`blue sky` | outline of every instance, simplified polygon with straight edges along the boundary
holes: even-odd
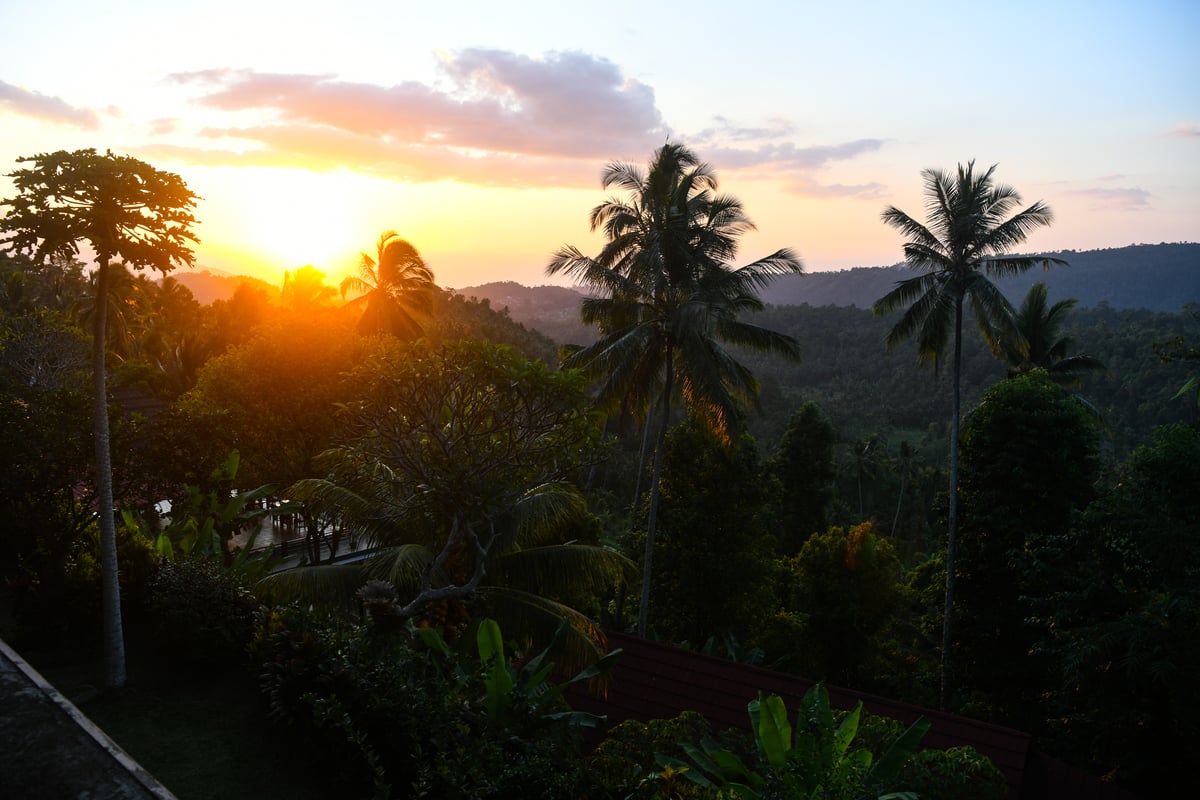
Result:
[[[1029,250],[1089,249],[1143,242],[1200,241],[1200,2],[832,3],[517,3],[306,2],[43,2],[0,5],[0,171],[9,172],[19,155],[88,146],[128,153],[178,173],[201,195],[198,265],[279,280],[284,270],[311,263],[336,278],[386,229],[395,229],[419,247],[443,285],[459,287],[501,278],[543,284],[545,261],[563,243],[594,252],[600,241],[586,227],[589,209],[604,199],[598,176],[608,160],[643,162],[666,139],[688,143],[716,169],[723,189],[740,197],[760,229],[743,242],[744,261],[787,245],[800,253],[811,271],[893,263],[901,259],[900,237],[878,220],[884,206],[894,205],[921,216],[921,170],[976,159],[1030,201],[1045,200],[1056,212],[1055,224],[1030,239]]]

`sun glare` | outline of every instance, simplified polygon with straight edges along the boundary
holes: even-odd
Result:
[[[310,264],[325,273],[330,284],[335,285],[356,267],[359,252],[369,247],[371,234],[363,226],[363,203],[354,176],[289,169],[241,169],[234,178],[233,202],[236,216],[231,222],[239,228],[237,239],[244,244],[260,275],[274,282],[280,282],[284,272]]]

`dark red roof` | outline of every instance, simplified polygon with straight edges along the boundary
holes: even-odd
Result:
[[[605,696],[601,697],[574,686],[568,695],[573,708],[607,716],[610,725],[630,719],[643,720],[673,717],[688,709],[704,715],[716,727],[749,728],[747,703],[762,693],[779,695],[793,713],[814,681],[801,677],[741,664],[626,635],[609,633],[609,648],[624,650],[613,671]],[[1007,778],[1012,799],[1046,796],[1024,784],[1030,756],[1030,737],[1027,733],[864,693],[828,686],[832,706],[850,710],[860,699],[869,713],[893,718],[906,725],[923,716],[932,726],[921,744],[935,749],[969,745],[992,760]],[[1081,793],[1074,797],[1118,797],[1114,795]]]

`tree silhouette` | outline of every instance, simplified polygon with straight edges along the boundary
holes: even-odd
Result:
[[[599,294],[582,301],[582,321],[600,326],[601,339],[566,358],[564,366],[580,367],[600,380],[599,403],[610,413],[624,403],[643,408],[657,401],[656,440],[638,626],[639,635],[645,636],[664,447],[675,395],[720,427],[729,425],[741,403],[757,401],[758,381],[721,343],[798,357],[798,345],[792,338],[742,321],[741,315],[764,308],[757,291],[775,275],[802,272],[801,262],[786,248],[736,270],[728,265],[736,254],[738,237],[753,227],[736,198],[716,193],[717,181],[713,171],[685,146],[669,143],[656,151],[647,171],[630,164],[612,163],[605,169],[602,186],[625,189],[626,199],[609,199],[591,211],[591,230],[603,229],[608,242],[594,259],[569,246],[559,249],[547,267],[548,274],[567,273]]]
[[[10,210],[0,221],[0,229],[6,234],[0,242],[14,250],[33,253],[35,260],[78,256],[81,242],[86,242],[94,254],[96,269],[94,309],[107,308],[110,273],[115,260],[135,269],[150,267],[164,274],[178,265],[192,263],[193,255],[188,243],[198,241],[190,229],[195,222],[191,212],[198,198],[176,174],[164,172],[134,158],[87,149],[40,154],[17,161],[33,165],[10,173],[18,195],[0,203]],[[107,688],[122,687],[126,673],[119,590],[105,368],[107,313],[93,314],[93,378],[96,475],[102,558],[103,609]]]
[[[1012,330],[1001,341],[1001,351],[1011,377],[1038,369],[1044,369],[1053,380],[1060,383],[1072,383],[1078,381],[1080,372],[1106,369],[1104,363],[1089,355],[1067,355],[1074,344],[1073,339],[1061,335],[1061,330],[1067,316],[1077,303],[1075,299],[1065,299],[1048,306],[1046,283],[1039,281],[1030,288],[1022,304],[1015,314]]]
[[[943,626],[941,696],[943,707],[947,698],[952,627],[958,499],[958,449],[961,406],[962,335],[966,304],[976,324],[995,350],[1002,335],[1012,324],[1012,307],[991,279],[1023,273],[1036,265],[1066,264],[1060,258],[1007,255],[1036,228],[1051,223],[1051,210],[1040,201],[1009,216],[1022,200],[1014,188],[993,181],[994,165],[978,175],[972,160],[952,174],[938,169],[924,170],[927,224],[920,223],[895,206],[884,210],[882,220],[908,237],[904,249],[906,263],[921,275],[901,281],[874,305],[875,314],[884,315],[903,307],[905,311],[886,335],[888,348],[915,336],[919,361],[940,363],[948,347],[952,347],[953,404],[950,449],[950,475],[945,606]]]
[[[432,306],[432,294],[435,287],[433,273],[425,263],[414,246],[402,238],[394,231],[386,231],[377,241],[375,258],[361,252],[359,275],[345,277],[340,286],[342,297],[352,291],[361,294],[347,305],[364,307],[358,324],[360,332],[368,334],[388,333],[401,338],[416,339],[424,332],[415,316],[429,313]]]

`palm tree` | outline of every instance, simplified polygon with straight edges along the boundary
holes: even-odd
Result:
[[[1106,369],[1103,361],[1087,355],[1067,356],[1074,343],[1072,339],[1061,335],[1061,330],[1067,315],[1078,302],[1073,298],[1062,300],[1048,307],[1046,283],[1039,281],[1031,287],[1015,316],[1013,328],[1001,342],[1001,352],[1008,365],[1008,376],[1012,377],[1038,368],[1045,369],[1053,380],[1060,383],[1075,383],[1081,372]]]
[[[387,231],[382,234],[377,242],[375,258],[361,252],[359,275],[346,277],[339,286],[343,297],[351,290],[361,295],[347,304],[364,306],[358,325],[360,332],[368,334],[389,333],[401,338],[417,339],[424,331],[413,315],[429,313],[432,307],[432,299],[435,286],[433,273],[413,246],[394,231]]]
[[[325,274],[311,265],[306,265],[294,271],[285,271],[284,282],[280,296],[281,302],[284,307],[301,314],[313,314],[327,307],[337,293],[336,289],[324,283]]]
[[[990,279],[1023,273],[1038,264],[1045,268],[1066,262],[1048,257],[1006,255],[1035,229],[1052,222],[1051,210],[1040,201],[1009,216],[1022,202],[1015,188],[993,182],[994,165],[978,175],[971,160],[954,174],[939,169],[924,170],[927,221],[924,225],[893,206],[883,211],[882,220],[908,237],[904,247],[906,263],[921,275],[898,282],[895,288],[875,303],[875,314],[884,315],[903,307],[905,311],[885,337],[889,349],[915,335],[919,361],[939,364],[952,342],[953,402],[950,449],[950,475],[945,599],[941,675],[941,704],[945,707],[948,691],[958,507],[958,445],[961,410],[960,389],[964,305],[968,305],[976,324],[995,351],[999,346],[1001,333],[1012,326],[1012,306]]]
[[[735,270],[727,264],[736,256],[738,236],[754,227],[735,198],[716,193],[717,180],[709,166],[683,145],[668,144],[657,150],[646,172],[631,164],[613,163],[606,168],[601,185],[626,190],[626,199],[609,199],[591,212],[591,230],[603,229],[608,242],[594,259],[569,246],[559,249],[546,269],[550,274],[565,273],[598,293],[582,302],[581,317],[585,323],[600,325],[599,341],[570,355],[563,365],[580,368],[600,379],[598,403],[610,413],[624,403],[643,409],[656,401],[660,408],[654,415],[657,428],[638,625],[639,636],[647,632],[650,583],[663,455],[675,395],[722,427],[730,424],[740,403],[756,401],[758,386],[752,374],[720,345],[726,343],[798,357],[798,345],[793,338],[741,321],[740,315],[764,308],[757,291],[775,275],[802,272],[800,260],[787,248]]]

